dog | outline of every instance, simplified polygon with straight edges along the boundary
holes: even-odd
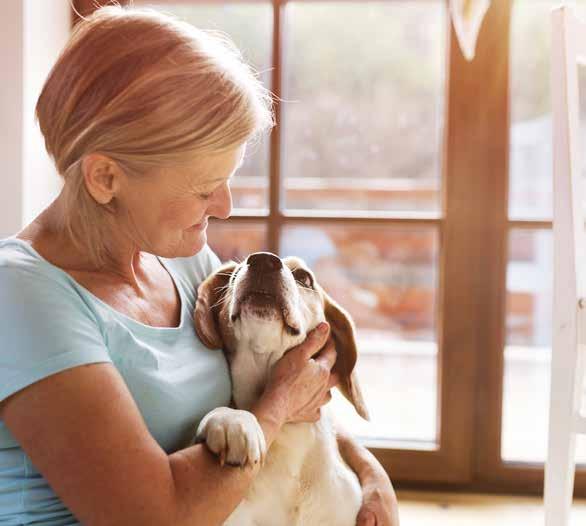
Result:
[[[228,262],[212,273],[199,287],[194,317],[196,331],[203,344],[212,349],[224,349],[229,366],[232,382],[233,408],[223,407],[215,409],[206,415],[199,424],[193,443],[205,442],[208,448],[220,457],[222,463],[239,466],[260,462],[261,468],[244,499],[225,522],[224,526],[317,526],[354,526],[362,501],[362,492],[357,476],[343,460],[337,446],[334,423],[327,407],[322,407],[319,420],[315,423],[285,423],[267,453],[264,435],[254,415],[248,411],[263,392],[272,366],[288,350],[304,341],[306,334],[323,321],[328,321],[338,355],[333,370],[338,372],[340,379],[339,390],[353,405],[359,415],[368,421],[369,416],[354,370],[357,358],[355,331],[351,318],[318,284],[314,275],[302,259],[295,257],[280,258],[272,253],[258,251],[240,263]]]

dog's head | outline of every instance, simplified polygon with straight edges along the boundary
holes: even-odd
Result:
[[[194,318],[197,334],[205,345],[213,349],[223,348],[230,363],[238,352],[250,352],[260,355],[270,355],[270,364],[274,363],[289,349],[301,343],[309,332],[326,319],[330,325],[337,353],[337,359],[333,370],[339,374],[340,380],[339,389],[353,405],[360,416],[368,420],[368,412],[362,396],[354,369],[357,359],[357,350],[354,327],[350,316],[321,287],[304,261],[296,257],[280,258],[272,253],[258,252],[251,255],[241,263],[230,262],[223,265],[207,278],[198,288],[198,296]]]

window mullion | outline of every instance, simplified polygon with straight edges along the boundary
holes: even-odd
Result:
[[[281,209],[281,190],[283,186],[281,178],[281,153],[282,107],[280,103],[282,92],[282,73],[284,50],[284,37],[283,33],[285,22],[285,2],[281,0],[273,0],[273,24],[272,61],[273,67],[272,74],[271,89],[276,97],[274,109],[276,124],[272,131],[270,138],[270,161],[268,237],[268,246],[270,251],[277,254],[279,250],[282,218]]]
[[[472,482],[478,470],[490,469],[496,451],[500,450],[500,414],[488,409],[500,406],[500,389],[502,382],[502,346],[504,338],[505,284],[506,271],[509,125],[508,112],[508,71],[510,0],[494,0],[486,15],[479,37],[475,59],[469,62],[463,57],[451,25],[449,74],[445,146],[445,221],[442,238],[441,337],[440,344],[441,366],[441,450],[464,481]]]

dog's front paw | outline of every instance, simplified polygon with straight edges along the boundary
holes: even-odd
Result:
[[[211,411],[203,418],[198,427],[195,439],[196,443],[205,442],[208,448],[214,453],[219,456],[221,465],[227,464],[237,466],[253,465],[259,463],[263,463],[266,456],[266,443],[264,434],[255,416],[248,411],[232,409],[224,406]]]

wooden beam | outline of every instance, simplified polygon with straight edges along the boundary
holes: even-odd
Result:
[[[440,449],[449,460],[448,464],[459,474],[461,481],[471,481],[475,474],[475,453],[485,470],[500,442],[500,413],[487,416],[486,406],[500,407],[500,387],[502,383],[502,352],[504,337],[504,324],[508,197],[509,108],[508,85],[510,0],[493,0],[480,31],[475,59],[471,62],[465,61],[452,29],[450,42],[449,88],[446,115],[445,178],[444,182],[445,214],[442,266],[443,284],[442,288],[440,325],[443,329],[440,341],[441,416]],[[482,434],[485,438],[481,441],[489,451],[479,451],[477,445]]]

